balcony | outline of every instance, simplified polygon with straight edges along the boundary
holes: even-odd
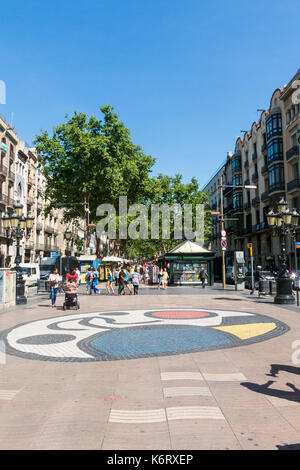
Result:
[[[244,209],[242,205],[238,205],[235,207],[233,207],[232,212],[235,213],[239,213],[244,211]]]
[[[15,153],[11,151],[10,150],[10,154],[9,157],[11,161],[14,161],[15,159]]]
[[[229,204],[224,208],[224,212],[228,212],[232,211],[233,207],[233,204],[231,204],[233,203]]]
[[[244,168],[247,169],[249,168],[249,162],[247,159],[244,164]]]
[[[7,197],[7,206],[12,207],[13,207],[14,203],[15,202],[13,198],[9,197]]]
[[[224,197],[227,197],[232,193],[233,189],[234,188],[225,188],[223,193]]]
[[[258,180],[258,174],[256,171],[252,176],[252,182],[254,182]]]
[[[260,224],[259,223],[252,226],[252,232],[255,232],[260,231]]]
[[[252,206],[255,206],[259,204],[260,202],[260,197],[258,196],[252,199]]]
[[[4,165],[0,165],[0,175],[6,177],[8,173],[8,168]]]
[[[27,194],[26,203],[29,205],[33,205],[35,201],[35,198],[31,197],[33,196],[28,196]]]
[[[286,160],[290,163],[292,163],[295,159],[299,158],[299,146],[295,146],[286,152]]]
[[[290,181],[287,185],[287,191],[291,193],[300,192],[300,179],[298,178],[293,179],[295,180]]]
[[[13,171],[9,170],[8,173],[8,179],[9,179],[14,182],[15,180],[15,173]]]
[[[47,243],[47,241],[44,245],[44,251],[54,251],[53,249],[53,245],[51,243]]]
[[[244,185],[250,185],[250,179],[249,178],[244,181]]]
[[[271,184],[269,187],[269,194],[276,192],[283,191],[284,191],[285,187],[284,182],[278,182]]]
[[[248,202],[244,204],[244,209],[246,210],[250,210],[251,206],[250,202]]]
[[[46,224],[45,228],[44,229],[45,232],[53,234],[55,230],[53,226]]]
[[[29,240],[30,241],[25,241],[25,250],[33,250],[34,246],[34,245],[33,241]]]

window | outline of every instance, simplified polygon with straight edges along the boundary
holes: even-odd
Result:
[[[283,164],[274,164],[269,171],[269,191],[271,192],[276,190],[280,190],[284,189],[284,171]]]
[[[269,143],[268,146],[268,162],[269,164],[276,160],[282,160],[283,158],[283,143],[282,139],[275,139]]]
[[[232,172],[241,170],[241,158],[239,154],[238,156],[234,157],[232,161]]]
[[[237,174],[233,176],[232,181],[232,185],[235,186],[242,185],[242,176],[241,174]]]
[[[269,140],[273,137],[275,136],[282,135],[282,120],[281,115],[279,112],[278,114],[274,114],[269,117],[266,123],[267,133],[267,140]]]
[[[242,192],[237,192],[233,194],[233,208],[236,209],[242,209],[243,207],[243,196]]]
[[[256,212],[256,224],[260,224],[260,213],[258,209]]]

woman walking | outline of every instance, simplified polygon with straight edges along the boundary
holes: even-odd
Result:
[[[58,272],[57,268],[52,268],[51,274],[50,275],[48,279],[49,280],[50,288],[50,295],[52,308],[55,308],[56,306],[56,300],[59,284],[60,280],[61,282],[61,277],[58,273]]]
[[[114,278],[113,273],[111,269],[109,269],[108,274],[108,281],[107,279],[106,287],[107,295],[114,295],[115,293],[113,288],[113,284]]]

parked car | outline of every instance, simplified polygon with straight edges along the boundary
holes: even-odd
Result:
[[[245,288],[248,289],[252,289],[252,276],[250,271],[249,270],[246,274],[245,279]],[[261,271],[262,275],[263,276],[265,280],[275,280],[275,276],[269,271]]]
[[[20,266],[20,270],[27,286],[32,287],[37,286],[38,282],[40,278],[40,271],[39,264],[37,263],[21,263]],[[15,265],[13,265],[11,269],[15,269]]]

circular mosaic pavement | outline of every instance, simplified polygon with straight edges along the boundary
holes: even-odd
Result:
[[[278,336],[290,330],[286,324],[267,316],[244,312],[220,310],[183,309],[151,310],[136,310],[79,314],[72,314],[30,322],[18,325],[8,330],[0,332],[0,338],[5,342],[7,353],[29,359],[33,359],[53,361],[74,361],[83,362],[116,360],[191,353],[240,346],[262,341]]]

